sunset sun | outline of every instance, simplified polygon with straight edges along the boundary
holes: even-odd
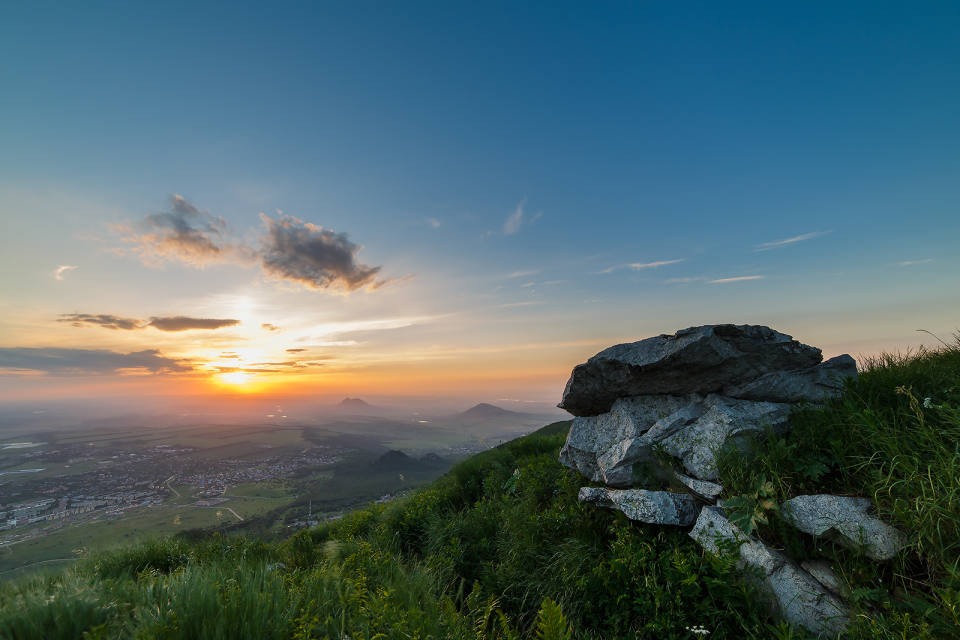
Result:
[[[242,371],[232,371],[217,374],[218,381],[226,385],[237,387],[249,386],[253,379],[253,377],[250,373]]]

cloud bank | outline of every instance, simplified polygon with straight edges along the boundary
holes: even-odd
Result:
[[[181,361],[163,356],[158,350],[145,350],[126,354],[107,350],[95,350],[64,348],[24,348],[0,348],[0,369],[16,372],[38,372],[54,375],[102,375],[129,372],[145,372],[159,374],[190,371],[191,367],[186,365]]]

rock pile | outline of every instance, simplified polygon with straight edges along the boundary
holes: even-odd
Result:
[[[559,406],[575,416],[559,461],[605,487],[584,487],[578,496],[582,502],[619,510],[632,519],[653,524],[694,527],[690,535],[714,553],[722,539],[739,549],[740,563],[758,571],[785,618],[816,633],[836,633],[844,628],[848,614],[829,568],[813,562],[810,572],[743,532],[727,519],[718,499],[722,494],[717,465],[717,452],[735,446],[744,434],[771,429],[780,433],[789,428],[788,418],[794,403],[821,403],[840,394],[846,379],[857,376],[856,362],[847,354],[822,362],[821,351],[762,325],[706,325],[606,349],[574,368]],[[783,504],[784,519],[800,530],[815,535],[831,534],[864,548],[870,558],[891,558],[903,544],[903,535],[868,514],[869,500],[831,496],[798,496]]]

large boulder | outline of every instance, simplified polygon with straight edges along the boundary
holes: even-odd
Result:
[[[671,335],[662,335],[637,342],[617,345],[604,350],[574,368],[559,406],[576,416],[590,416],[608,412],[617,398],[640,395],[665,394],[669,395],[706,394],[720,391],[729,386],[747,383],[771,372],[802,370],[818,364],[822,359],[821,351],[764,326],[723,324],[688,328]]]

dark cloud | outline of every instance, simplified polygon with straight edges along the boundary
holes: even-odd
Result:
[[[145,262],[157,262],[177,260],[193,266],[202,266],[232,257],[237,248],[229,243],[225,219],[200,210],[180,195],[173,195],[168,210],[149,214],[141,222],[117,228],[123,233],[125,241],[133,245],[133,249]]]
[[[62,314],[57,322],[64,322],[76,327],[91,326],[99,326],[105,328],[116,330],[130,330],[141,329],[146,325],[140,320],[127,318],[106,314],[85,314],[76,313],[72,314]]]
[[[309,349],[303,348],[289,348],[285,350],[287,351],[285,352],[292,353],[299,353],[307,351]]]
[[[198,329],[211,330],[238,325],[241,321],[234,319],[196,318],[180,316],[174,317],[152,317],[148,325],[162,331],[173,332]]]
[[[96,350],[61,348],[21,348],[0,348],[0,370],[36,371],[56,375],[90,375],[118,373],[127,370],[137,370],[155,373],[185,372],[192,370],[183,361],[166,357],[157,350],[145,350],[126,354],[107,350]]]
[[[262,323],[261,328],[268,331],[279,331],[280,327],[270,323]]]
[[[349,291],[365,288],[375,289],[384,283],[375,279],[382,267],[371,267],[357,262],[357,255],[362,248],[349,240],[348,234],[335,232],[288,215],[282,215],[275,220],[261,213],[261,218],[267,229],[267,234],[263,241],[261,260],[264,271],[276,277],[293,281],[313,289],[323,289],[336,288]]]

